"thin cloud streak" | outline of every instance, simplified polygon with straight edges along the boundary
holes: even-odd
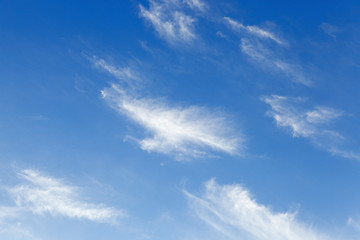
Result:
[[[40,215],[47,213],[53,216],[57,216],[59,215],[71,218],[86,219],[91,221],[109,223],[116,223],[117,219],[125,216],[125,213],[121,210],[97,204],[88,203],[80,200],[77,188],[73,186],[64,184],[61,180],[45,176],[38,172],[31,169],[27,169],[18,173],[18,175],[24,182],[24,183],[8,189],[8,191],[13,197],[18,209],[17,211],[31,211],[33,214]]]
[[[134,82],[138,82],[139,81],[139,77],[137,75],[132,69],[128,67],[124,67],[122,68],[116,67],[110,64],[103,59],[100,58],[96,56],[91,56],[93,57],[87,57],[96,67],[105,71],[112,75],[119,80],[124,81],[130,84],[134,84]]]
[[[311,86],[312,82],[308,78],[304,76],[301,65],[291,64],[286,62],[273,55],[273,53],[266,47],[262,44],[258,42],[253,42],[248,39],[244,38],[241,40],[240,47],[242,52],[247,55],[258,64],[263,68],[271,70],[275,72],[280,72],[284,74],[289,77],[291,81],[302,84],[306,86]]]
[[[193,210],[198,217],[210,226],[221,233],[229,239],[280,240],[325,240],[329,238],[323,234],[316,231],[310,227],[296,220],[296,214],[287,212],[282,212],[278,213],[274,212],[269,208],[259,203],[252,197],[250,192],[240,185],[218,185],[213,178],[205,184],[205,193],[200,197],[194,195],[186,191],[184,191],[190,202]]]
[[[234,136],[229,128],[229,124],[225,117],[220,114],[216,114],[210,113],[210,111],[203,107],[193,106],[186,107],[172,106],[165,101],[147,98],[138,98],[129,96],[127,92],[118,85],[112,84],[111,88],[107,88],[102,91],[102,96],[111,107],[143,127],[152,137],[146,138],[138,142],[143,150],[175,155],[178,160],[183,160],[189,158],[196,158],[209,156],[209,151],[218,151],[230,154],[237,154],[241,147],[242,139]]]
[[[282,40],[275,34],[271,32],[258,27],[259,26],[246,26],[241,23],[234,20],[228,17],[224,17],[224,19],[233,30],[240,31],[244,31],[248,34],[255,36],[259,38],[265,39],[269,39],[275,42],[280,45],[285,45],[285,42]]]

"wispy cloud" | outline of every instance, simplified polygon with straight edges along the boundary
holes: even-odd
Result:
[[[342,157],[347,159],[351,159],[360,161],[360,154],[358,153],[356,153],[350,150],[343,150],[336,147],[331,147],[329,150],[330,153],[334,155]]]
[[[347,150],[343,150],[340,146],[345,139],[340,133],[329,128],[330,123],[344,115],[344,112],[328,107],[320,106],[316,106],[309,110],[301,107],[301,103],[305,102],[305,99],[301,98],[292,98],[283,96],[274,95],[261,98],[265,103],[269,104],[271,108],[267,113],[267,115],[273,118],[276,122],[278,127],[289,128],[294,137],[302,137],[310,139],[315,145],[325,149],[332,154],[346,158],[360,160],[360,155]]]
[[[360,222],[357,220],[351,217],[349,217],[347,221],[347,225],[350,226],[356,230],[356,231],[360,232]]]
[[[333,38],[335,41],[336,39],[336,34],[340,32],[340,28],[334,25],[332,25],[330,24],[325,22],[320,25],[320,29],[326,34]]]
[[[208,156],[209,151],[219,151],[231,154],[237,153],[241,147],[242,139],[234,136],[225,117],[221,114],[212,113],[204,107],[192,106],[184,107],[176,106],[172,106],[163,99],[140,98],[132,97],[118,85],[114,84],[109,88],[102,90],[102,95],[111,107],[140,125],[152,136],[138,141],[143,150],[159,152],[165,154],[172,154],[176,156],[178,160],[183,160],[189,158],[196,157]]]
[[[185,3],[189,5],[192,9],[199,10],[202,12],[205,12],[208,8],[208,6],[204,1],[200,0],[183,0]]]
[[[4,206],[0,206],[0,224],[4,222],[4,220],[11,218],[17,218],[21,212],[19,208],[18,207]]]
[[[39,238],[34,236],[30,230],[29,230],[25,227],[19,222],[15,223],[13,223],[11,224],[7,223],[0,225],[0,233],[1,239],[18,239],[35,240],[39,240]]]
[[[18,208],[12,208],[13,213],[20,211],[30,211],[34,214],[38,215],[42,215],[47,213],[54,216],[59,215],[71,218],[87,219],[91,221],[100,222],[115,223],[119,217],[124,217],[125,215],[123,211],[97,204],[88,203],[81,200],[78,192],[79,189],[71,185],[64,184],[61,180],[46,176],[34,170],[29,169],[18,172],[18,176],[24,181],[22,184],[7,189],[13,198]]]
[[[305,99],[299,98],[291,98],[283,96],[273,95],[268,97],[264,97],[262,100],[271,106],[271,110],[268,111],[268,115],[274,118],[278,126],[283,127],[289,127],[291,130],[294,137],[312,137],[312,136],[331,132],[325,129],[322,125],[331,121],[343,115],[343,112],[331,108],[318,106],[311,110],[303,110],[295,105],[305,101]],[[341,135],[333,133],[339,136]]]
[[[277,34],[269,30],[254,25],[252,26],[248,26],[228,17],[224,17],[223,19],[228,26],[235,31],[241,33],[240,48],[242,52],[249,57],[251,61],[258,65],[262,69],[275,73],[280,73],[284,75],[293,82],[302,84],[306,86],[311,86],[312,82],[306,74],[304,74],[305,70],[301,65],[287,60],[282,56],[281,52],[285,50],[289,50],[287,41],[286,41]]]
[[[291,81],[295,82],[300,83],[307,86],[311,86],[312,82],[304,75],[302,67],[300,65],[288,63],[286,61],[282,60],[273,53],[270,49],[259,42],[251,41],[247,38],[243,38],[240,43],[240,47],[243,53],[247,55],[264,69],[268,69],[275,72],[280,72],[284,74],[289,77]]]
[[[181,2],[177,1],[169,1],[165,0],[161,1],[153,0],[149,0],[149,9],[145,8],[143,5],[139,4],[140,10],[140,16],[152,24],[159,36],[171,44],[184,43],[190,43],[197,38],[194,25],[195,19],[190,16],[186,14],[182,11]],[[191,6],[191,7],[204,8],[201,1],[194,0],[190,0],[185,2]]]
[[[87,56],[88,59],[98,68],[107,72],[119,80],[127,82],[129,84],[134,84],[138,82],[139,80],[139,76],[129,67],[122,67],[124,68],[114,66],[103,59],[96,56]]]
[[[274,33],[267,30],[261,28],[257,26],[248,26],[244,25],[241,23],[228,17],[224,17],[224,19],[233,30],[239,31],[243,31],[247,34],[258,37],[259,38],[272,40],[278,44],[283,45],[286,43],[283,40]]]
[[[205,184],[205,193],[199,197],[185,191],[186,196],[188,197],[197,216],[229,239],[280,240],[324,240],[329,238],[315,230],[312,227],[298,221],[295,213],[285,212],[276,213],[266,206],[259,203],[252,197],[250,192],[240,185],[219,185],[212,179]]]

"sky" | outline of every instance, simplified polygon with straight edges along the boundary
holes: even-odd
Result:
[[[360,123],[360,27],[360,3],[356,1],[275,1],[153,0],[91,1],[18,1],[2,0],[0,7],[0,240],[116,239],[155,240],[313,240],[360,239]]]

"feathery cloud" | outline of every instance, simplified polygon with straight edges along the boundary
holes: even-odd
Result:
[[[195,19],[185,14],[179,6],[180,2],[176,1],[163,1],[149,0],[149,9],[145,8],[143,5],[139,4],[140,12],[140,16],[152,24],[159,36],[171,44],[182,43],[190,43],[197,38],[194,25]],[[186,2],[191,6],[198,7],[203,6],[200,1],[193,0]]]
[[[279,213],[273,212],[270,208],[258,203],[251,195],[249,191],[240,185],[219,185],[212,179],[205,184],[205,193],[200,198],[186,191],[185,193],[191,203],[192,207],[199,218],[221,233],[229,239],[280,240],[324,240],[329,238],[297,220],[295,213],[283,212]]]
[[[120,68],[121,67],[116,67],[110,64],[103,59],[100,58],[96,56],[91,56],[93,57],[86,57],[98,68],[104,70],[119,80],[127,82],[129,84],[133,84],[139,81],[139,77],[130,67],[126,67]]]
[[[283,96],[274,95],[261,98],[265,103],[269,104],[271,108],[267,113],[267,115],[273,118],[276,122],[278,127],[281,127],[290,129],[294,137],[303,137],[308,139],[317,146],[327,150],[329,152],[334,155],[349,159],[360,160],[360,155],[351,151],[342,149],[344,148],[339,146],[346,139],[338,132],[328,128],[328,125],[335,120],[344,115],[344,112],[329,107],[317,106],[310,110],[305,110],[300,107],[300,104],[305,101],[305,99],[299,98],[292,98]]]
[[[204,1],[200,0],[183,0],[186,4],[190,6],[190,8],[194,9],[199,10],[202,12],[205,12],[208,7],[208,6]]]
[[[79,199],[78,190],[76,187],[64,184],[61,180],[45,176],[38,172],[30,169],[26,169],[18,173],[18,175],[24,182],[24,183],[8,189],[9,193],[13,196],[19,211],[19,210],[30,211],[34,214],[41,215],[48,213],[53,216],[60,215],[72,218],[86,219],[92,221],[100,222],[115,223],[118,218],[125,216],[123,211],[101,205],[89,203],[83,201]]]
[[[171,106],[165,101],[146,98],[137,99],[128,95],[119,85],[114,84],[109,88],[102,90],[102,95],[109,105],[120,113],[126,116],[146,129],[152,136],[139,141],[140,146],[143,150],[159,152],[165,154],[174,154],[179,161],[191,157],[195,157],[208,156],[208,150],[225,152],[231,154],[236,154],[241,146],[242,139],[234,136],[229,128],[229,124],[223,115],[211,113],[204,107],[193,106],[185,107],[175,107]]]
[[[276,34],[258,27],[259,26],[246,26],[241,23],[234,20],[228,17],[224,17],[224,19],[233,30],[240,31],[245,31],[245,33],[255,36],[259,38],[265,39],[269,39],[275,42],[280,45],[284,45],[285,43],[284,41],[279,38]]]
[[[291,81],[299,83],[308,86],[310,86],[312,83],[308,78],[304,76],[301,65],[291,64],[286,62],[280,59],[271,52],[269,48],[265,47],[264,45],[259,42],[250,41],[249,39],[243,38],[240,43],[240,47],[243,53],[247,55],[253,60],[261,66],[262,68],[269,69],[275,72],[280,72],[284,74],[289,77]]]
[[[299,108],[294,104],[299,103],[305,100],[301,98],[291,98],[283,96],[273,95],[269,97],[264,97],[262,100],[271,106],[272,110],[268,111],[268,115],[274,118],[278,126],[283,127],[289,127],[292,131],[293,137],[311,137],[315,135],[324,134],[324,133],[328,134],[330,131],[325,129],[322,125],[330,122],[335,119],[340,117],[344,113],[334,109],[326,107],[318,106],[314,107],[314,109],[305,111]],[[335,134],[339,136],[339,134]]]

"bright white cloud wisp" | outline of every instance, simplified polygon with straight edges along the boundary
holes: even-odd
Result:
[[[224,17],[224,19],[229,25],[233,30],[240,31],[244,31],[248,34],[255,36],[259,38],[265,39],[269,39],[277,43],[277,44],[284,45],[285,43],[284,41],[279,38],[276,34],[269,31],[263,29],[257,26],[246,26],[241,23],[234,20],[228,17]]]
[[[201,0],[183,0],[184,2],[190,6],[190,8],[198,10],[202,12],[205,12],[208,7],[208,5],[204,2]]]
[[[274,118],[278,126],[283,127],[289,127],[292,131],[293,137],[312,137],[312,136],[331,132],[330,130],[326,130],[322,125],[330,122],[335,119],[339,118],[343,113],[334,109],[326,107],[318,106],[311,110],[302,110],[296,106],[296,103],[304,102],[304,99],[298,98],[291,98],[283,96],[273,95],[268,97],[264,97],[262,100],[266,103],[270,105],[272,110],[268,111],[268,115]],[[334,132],[334,134],[340,136]]]
[[[234,136],[229,128],[229,124],[222,115],[210,113],[206,108],[197,106],[181,107],[175,107],[171,106],[163,100],[158,100],[146,98],[139,98],[131,97],[119,86],[114,84],[109,88],[102,90],[102,95],[109,105],[120,113],[126,116],[146,129],[148,133],[153,136],[139,141],[140,146],[144,150],[157,152],[165,154],[174,154],[179,161],[191,157],[196,157],[208,156],[208,150],[226,152],[224,153],[236,154],[241,146],[242,139]]]
[[[140,79],[137,75],[131,68],[127,67],[122,68],[116,67],[108,63],[103,59],[99,58],[96,56],[91,56],[93,57],[88,57],[89,60],[95,64],[95,66],[106,71],[110,74],[112,75],[119,80],[128,82],[129,84],[133,84],[133,83],[138,81]]]
[[[47,213],[54,216],[60,215],[72,218],[86,219],[91,221],[100,222],[116,223],[117,218],[125,216],[124,212],[113,208],[97,204],[88,203],[81,200],[76,187],[64,184],[61,180],[45,176],[38,172],[30,169],[26,169],[18,173],[18,175],[24,182],[24,183],[8,189],[9,193],[14,197],[18,210],[23,210],[30,211],[34,214],[41,215]]]
[[[139,4],[140,10],[140,16],[142,17],[152,25],[160,37],[164,39],[171,44],[182,43],[190,43],[197,38],[194,25],[195,19],[184,13],[180,7],[182,3],[177,1],[158,1],[154,0],[149,2],[149,9],[145,8],[143,5]],[[194,0],[186,1],[190,6],[199,8],[203,8],[202,2]]]
[[[346,140],[340,133],[329,128],[330,123],[344,115],[344,112],[329,107],[317,106],[310,110],[305,110],[300,107],[300,104],[305,101],[305,99],[299,98],[292,98],[283,96],[273,95],[271,96],[261,98],[265,103],[269,104],[271,108],[267,113],[267,115],[273,118],[276,122],[278,127],[281,127],[290,129],[294,137],[302,137],[310,139],[312,143],[326,150],[332,154],[345,158],[357,160],[360,160],[360,155],[350,150],[345,150],[341,147],[341,143]]]
[[[199,218],[224,235],[228,239],[274,240],[325,240],[330,238],[316,231],[310,226],[304,224],[298,221],[294,213],[284,212],[277,213],[271,210],[270,208],[258,203],[251,195],[249,191],[240,185],[219,185],[212,179],[205,184],[205,193],[200,197],[194,195],[186,191],[184,192],[190,201],[192,207]]]

